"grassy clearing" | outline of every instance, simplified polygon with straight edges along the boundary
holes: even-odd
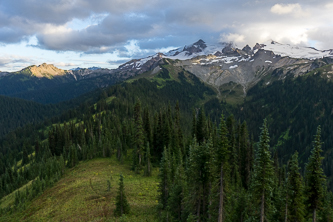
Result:
[[[0,221],[156,221],[155,215],[157,202],[157,194],[158,180],[157,178],[158,170],[154,169],[152,177],[144,177],[131,171],[129,164],[121,164],[114,158],[103,158],[82,162],[76,167],[67,170],[63,178],[51,188],[45,190],[43,194],[37,198],[22,212],[16,212],[11,215],[0,217]],[[124,176],[124,182],[126,195],[131,208],[131,213],[124,218],[115,218],[112,213],[115,208],[115,199],[118,188],[119,176],[122,172]],[[111,190],[107,192],[107,180],[111,180]]]
[[[15,194],[18,192],[16,191],[25,192],[26,188],[26,187],[30,187],[31,183],[32,185],[33,180],[29,181],[29,182],[18,189],[14,191],[10,194],[2,198],[0,204],[0,208],[7,208],[9,206],[13,206],[15,201]],[[0,216],[0,221],[2,221],[1,217]]]
[[[231,82],[226,84],[225,84],[220,87],[221,97],[222,98],[229,104],[234,106],[235,105],[242,104],[244,101],[244,93],[243,88],[240,84],[236,84],[236,83]]]

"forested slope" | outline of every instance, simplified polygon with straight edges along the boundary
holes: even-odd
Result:
[[[74,168],[82,161],[89,161],[95,158],[116,158],[119,164],[126,164],[136,174],[147,177],[151,176],[153,168],[159,168],[158,205],[155,209],[158,220],[191,221],[214,221],[223,218],[227,221],[258,221],[263,217],[273,221],[281,221],[287,218],[291,220],[308,220],[315,214],[319,220],[330,221],[333,215],[333,198],[322,170],[321,159],[328,160],[330,149],[323,146],[325,152],[321,153],[321,141],[326,141],[325,124],[320,128],[317,123],[304,117],[303,121],[309,125],[307,136],[309,141],[302,141],[306,149],[294,143],[295,149],[289,148],[282,150],[283,146],[294,137],[300,136],[290,129],[293,125],[298,126],[297,116],[288,116],[282,105],[297,111],[297,115],[304,113],[296,109],[303,104],[308,112],[313,111],[312,117],[317,121],[327,114],[311,109],[311,103],[320,98],[313,95],[319,88],[324,90],[320,97],[324,102],[325,94],[329,95],[329,83],[316,76],[287,80],[270,85],[262,84],[248,92],[252,102],[246,101],[243,105],[232,107],[216,98],[217,94],[212,88],[202,83],[198,78],[182,69],[169,63],[161,65],[161,70],[157,74],[146,73],[144,78],[135,78],[121,84],[108,88],[100,93],[99,101],[93,105],[85,104],[35,128],[33,134],[26,128],[17,133],[23,136],[13,140],[14,132],[1,141],[0,176],[1,197],[15,194],[15,201],[1,210],[4,214],[9,215],[11,211],[24,209],[32,199],[50,187],[60,179],[64,172],[64,167]],[[302,94],[311,91],[308,104]],[[25,185],[25,190],[14,193],[16,189]],[[288,122],[289,134],[284,133]],[[271,108],[266,112],[261,112],[264,107]],[[317,101],[312,107],[321,107]],[[298,154],[302,163],[300,168],[298,162]],[[290,99],[284,101],[279,96]],[[305,168],[303,163],[308,163]]]
[[[1,137],[19,127],[23,127],[27,124],[31,124],[40,122],[55,115],[59,114],[62,108],[58,106],[54,105],[44,105],[37,103],[20,99],[3,96],[0,96],[0,137]]]

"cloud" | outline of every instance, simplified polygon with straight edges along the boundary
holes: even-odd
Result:
[[[218,0],[188,0],[180,1],[172,0],[168,1],[156,0],[100,0],[96,1],[82,0],[17,0],[13,1],[3,1],[0,6],[0,44],[13,44],[26,41],[33,36],[37,37],[34,46],[43,49],[60,52],[69,51],[89,55],[111,53],[118,50],[120,57],[140,57],[161,50],[182,46],[196,41],[201,38],[208,42],[227,41],[232,41],[239,44],[253,44],[271,39],[287,43],[306,44],[310,41],[325,42],[333,41],[320,33],[315,33],[318,27],[326,27],[326,32],[330,33],[332,27],[328,25],[331,21],[332,3],[328,0],[317,2],[310,0],[304,0],[300,3],[295,3],[289,0],[278,3],[274,0],[263,1],[259,0],[236,1]],[[321,44],[326,46],[330,44]]]
[[[297,4],[276,4],[273,6],[272,7],[270,11],[275,14],[281,15],[285,15],[289,14],[294,16],[295,17],[305,17],[310,15],[310,13],[304,11],[299,3],[295,3]]]
[[[118,66],[125,63],[129,61],[129,59],[123,59],[119,60],[109,60],[108,63],[113,66]]]
[[[72,63],[58,62],[59,63],[55,63],[54,66],[59,67],[74,67],[78,66],[78,64]]]
[[[226,34],[222,34],[220,40],[222,42],[226,42],[243,43],[245,40],[245,36],[240,34],[233,33],[230,33]]]
[[[319,27],[309,31],[309,39],[310,39],[317,43],[315,43],[315,47],[323,49],[333,49],[333,41],[332,43],[333,35],[333,31],[332,27],[326,26],[322,26],[320,27]]]
[[[37,62],[33,59],[28,57],[13,55],[2,55],[4,56],[0,56],[0,71],[8,70],[12,70],[17,68],[18,67],[24,67],[34,63],[36,63]]]
[[[325,5],[325,8],[329,9],[333,9],[333,3],[329,3]]]
[[[277,14],[281,15],[285,14],[289,14],[294,12],[296,11],[300,11],[302,10],[300,5],[298,3],[296,4],[285,4],[287,5],[281,4],[276,4],[271,8],[271,12]]]

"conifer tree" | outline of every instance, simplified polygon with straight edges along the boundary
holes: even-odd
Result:
[[[260,214],[255,216],[255,217],[259,216],[259,221],[262,222],[269,220],[269,214],[272,207],[271,204],[271,197],[273,185],[274,170],[273,166],[273,162],[271,158],[271,154],[269,150],[270,147],[269,142],[270,140],[266,123],[266,118],[261,129],[260,140],[256,151],[256,155],[254,163],[253,176],[251,183],[251,191],[252,191],[254,207],[260,209]],[[257,209],[254,210],[257,212]]]
[[[119,137],[117,137],[117,146],[116,144],[117,148],[117,156],[118,162],[119,160],[122,164],[123,160],[123,147],[121,141]]]
[[[181,129],[180,118],[180,111],[179,102],[177,101],[175,108],[175,118],[174,116],[175,121],[174,128],[176,137],[175,140],[177,144],[176,145],[177,147],[182,149],[183,147],[183,134]]]
[[[144,133],[142,120],[141,113],[141,104],[139,100],[135,105],[134,110],[135,133],[134,143],[133,158],[133,167],[135,171],[137,171],[141,169],[143,153],[144,153]]]
[[[199,111],[198,117],[196,125],[196,137],[199,144],[202,144],[206,137],[206,122],[205,113],[203,107],[201,107]]]
[[[247,190],[249,185],[250,179],[250,174],[252,166],[252,151],[249,138],[249,134],[248,134],[246,122],[243,122],[241,126],[241,133],[240,138],[241,136],[240,147],[240,151],[241,159],[240,157],[241,163],[241,172],[243,187],[245,187]]]
[[[228,133],[227,127],[224,119],[224,115],[222,113],[221,117],[219,131],[219,139],[217,151],[217,158],[219,169],[219,175],[220,173],[219,180],[219,188],[220,186],[219,195],[219,205],[218,218],[218,222],[222,222],[223,220],[223,215],[225,198],[225,193],[224,193],[226,181],[226,175],[227,167],[228,169],[227,163],[229,156],[229,142],[227,137]]]
[[[193,109],[192,114],[192,128],[191,135],[192,137],[196,137],[197,132],[196,119],[196,114],[195,109]]]
[[[152,169],[151,162],[151,158],[150,149],[149,142],[147,143],[146,154],[146,167],[144,175],[147,176],[151,176],[151,167]]]
[[[313,142],[313,148],[307,164],[306,167],[306,175],[307,185],[306,190],[308,206],[310,211],[312,211],[313,217],[313,222],[317,220],[316,216],[317,210],[321,207],[323,199],[323,195],[325,191],[325,186],[326,178],[323,171],[322,166],[322,160],[324,159],[321,155],[322,150],[321,147],[322,144],[321,139],[321,128],[322,127],[318,126],[314,141]]]
[[[303,186],[302,177],[300,173],[300,168],[298,164],[298,152],[296,151],[293,156],[292,156],[288,166],[289,173],[288,171],[287,188],[287,196],[286,201],[288,205],[286,214],[288,217],[290,221],[295,221],[300,222],[304,221],[305,207],[304,203]]]
[[[24,165],[28,163],[29,163],[28,151],[27,150],[25,143],[23,144],[22,153],[22,165]]]
[[[160,171],[159,177],[160,181],[159,186],[159,194],[160,192],[159,202],[161,205],[163,210],[164,209],[165,209],[167,205],[167,201],[169,197],[169,192],[171,180],[170,176],[171,172],[170,167],[170,161],[167,149],[165,147],[163,152],[162,157],[160,164],[160,168],[159,173]]]
[[[171,216],[177,220],[177,221],[181,221],[182,217],[184,214],[184,205],[185,185],[185,171],[183,166],[182,157],[181,151],[178,152],[179,155],[178,160],[179,160],[178,164],[170,191],[168,202],[167,210],[170,212]]]
[[[145,144],[150,143],[148,144],[152,144],[152,134],[151,123],[148,109],[147,106],[144,110],[143,116],[144,116],[143,122],[144,126],[145,136]]]
[[[189,152],[188,164],[187,168],[188,188],[187,198],[186,204],[189,212],[196,216],[199,221],[206,216],[208,212],[206,207],[208,199],[207,200],[208,194],[207,189],[209,186],[209,169],[207,164],[209,155],[209,150],[205,149],[206,145],[205,143],[200,146],[196,141],[194,137],[193,143],[190,147]]]
[[[116,210],[115,208],[114,215],[117,216],[121,216],[124,214],[128,214],[130,211],[130,207],[127,200],[125,193],[124,187],[123,176],[124,175],[120,174],[119,187],[118,192],[116,198]]]

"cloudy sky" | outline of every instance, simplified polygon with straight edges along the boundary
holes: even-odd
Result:
[[[200,39],[209,42],[233,41],[241,47],[247,44],[252,46],[257,42],[261,43],[271,39],[283,43],[290,43],[311,46],[320,49],[333,49],[333,4],[331,0],[305,0],[297,2],[288,0],[177,0],[34,0],[0,0],[0,71],[15,71],[32,64],[50,63],[64,69],[96,66],[110,68],[115,68],[120,64],[133,58],[139,58],[159,52],[164,52],[177,47],[192,43]]]

